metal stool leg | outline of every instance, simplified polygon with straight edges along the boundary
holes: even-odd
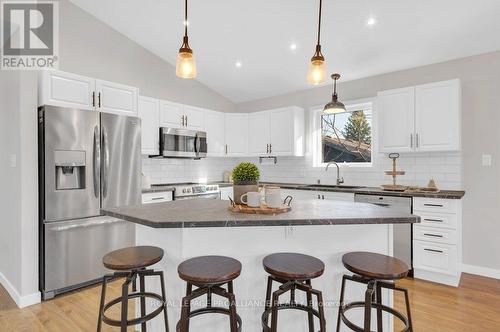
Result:
[[[320,324],[320,332],[326,332],[326,322],[324,312],[324,308],[323,301],[322,292],[318,291],[316,295],[317,295],[318,303],[318,308]]]
[[[412,323],[410,305],[408,291],[407,289],[402,289],[402,290],[404,293],[406,305],[407,311],[407,317],[409,325],[409,331],[412,332],[413,332],[413,327]]]
[[[309,332],[314,332],[314,316],[312,312],[311,311],[313,309],[312,296],[311,292],[307,291],[309,292],[306,292],[307,298],[307,305],[310,311],[308,313]],[[311,287],[311,280],[306,280],[305,282],[307,286]]]
[[[161,289],[163,301],[164,311],[165,331],[168,332],[169,332],[168,321],[167,304],[166,293],[165,289],[164,276],[163,271],[160,271],[160,275]]]
[[[129,275],[124,283],[123,282],[122,289],[121,312],[121,332],[126,332],[127,330],[128,309],[128,290],[131,280],[131,279]]]
[[[340,332],[341,320],[341,311],[343,306],[344,300],[345,288],[347,277],[345,274],[342,279],[341,289],[339,305],[338,312],[337,325],[336,332]]]
[[[365,304],[364,325],[364,331],[366,332],[370,332],[371,330],[371,311],[372,305],[371,307],[372,301],[372,297],[374,292],[373,288],[374,286],[374,282],[369,282],[368,285],[367,289],[365,293]]]
[[[236,307],[235,295],[233,293],[229,293],[228,300],[229,298],[230,322],[230,331],[233,332],[237,332],[238,330],[237,320]]]
[[[146,307],[145,298],[143,297],[141,297],[140,302],[140,306],[141,316],[145,316],[146,312]],[[145,279],[144,275],[139,275],[140,283],[140,292],[143,293],[145,292]],[[141,324],[141,332],[146,332],[147,328],[146,329],[146,324],[145,322]]]
[[[381,309],[380,305],[382,305],[382,288],[380,284],[378,283],[376,283],[376,303],[380,306],[377,308],[377,332],[383,332],[383,325],[382,312],[382,307]]]
[[[272,283],[273,279],[270,277],[268,277],[267,287],[266,294],[265,304],[264,311],[267,311],[270,307],[271,303],[272,289]],[[264,328],[263,331],[264,332],[265,332]]]
[[[103,310],[105,301],[107,282],[109,277],[111,276],[107,275],[105,277],[104,275],[102,282],[101,297],[100,301],[99,314],[97,326],[97,332],[100,332],[101,330],[102,324],[102,320]]]

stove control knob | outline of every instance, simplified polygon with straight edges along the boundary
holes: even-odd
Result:
[[[183,189],[182,192],[185,193],[187,192],[187,189]]]

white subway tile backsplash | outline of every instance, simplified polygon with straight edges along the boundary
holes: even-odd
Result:
[[[304,157],[278,157],[278,164],[265,164],[259,165],[258,158],[208,158],[200,160],[166,159],[151,159],[143,156],[143,173],[150,176],[153,184],[168,183],[210,181],[221,181],[225,170],[231,171],[239,162],[246,161],[257,163],[261,173],[261,181],[299,183],[316,183],[318,179],[324,184],[334,184],[336,179],[336,170],[333,166],[326,173],[324,167],[312,167],[313,163],[310,156]],[[398,161],[398,169],[406,171],[405,175],[398,177],[398,183],[405,185],[414,185],[425,186],[430,179],[434,179],[439,187],[443,189],[462,189],[462,178],[461,154],[456,152],[448,153],[402,154]],[[392,182],[392,178],[383,172],[392,169],[392,161],[384,154],[375,155],[371,167],[352,167],[342,166],[340,171],[345,180],[346,184],[356,185],[375,186]]]

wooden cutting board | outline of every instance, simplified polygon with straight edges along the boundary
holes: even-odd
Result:
[[[229,210],[236,213],[253,214],[266,214],[271,215],[285,213],[291,211],[291,206],[289,206],[284,204],[279,208],[271,208],[266,205],[260,205],[262,206],[257,208],[253,207],[250,207],[246,205],[239,205],[229,206]]]

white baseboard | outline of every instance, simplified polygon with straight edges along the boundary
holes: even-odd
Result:
[[[466,264],[462,264],[462,272],[472,274],[488,277],[498,279],[500,279],[500,270],[484,267]]]
[[[7,291],[16,304],[19,308],[23,308],[31,305],[36,304],[41,302],[41,293],[37,292],[24,296],[20,296],[18,292],[8,279],[0,271],[0,283]]]

